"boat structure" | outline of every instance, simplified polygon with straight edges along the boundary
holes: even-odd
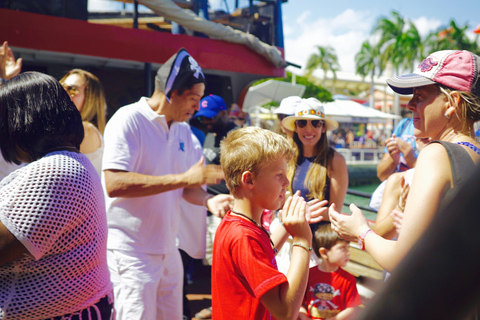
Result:
[[[83,68],[97,75],[104,86],[110,115],[122,106],[135,101],[141,96],[149,96],[153,91],[153,81],[156,70],[181,48],[185,48],[197,61],[204,71],[207,81],[206,94],[216,94],[222,96],[228,105],[235,103],[241,106],[250,85],[261,78],[284,77],[286,64],[283,57],[283,35],[281,31],[281,1],[250,1],[246,8],[236,7],[233,13],[213,11],[209,13],[206,9],[206,0],[179,1],[161,0],[135,0],[133,12],[101,13],[88,13],[87,1],[45,0],[40,3],[35,0],[21,0],[12,2],[9,7],[0,3],[0,24],[2,42],[7,40],[15,55],[23,59],[23,71],[35,70],[49,74],[59,79],[71,68]],[[154,12],[148,13],[138,12],[138,5],[145,5]]]

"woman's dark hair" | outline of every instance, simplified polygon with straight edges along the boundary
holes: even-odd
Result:
[[[29,160],[34,161],[42,157],[53,149],[61,149],[69,146],[79,148],[84,136],[83,126],[80,114],[67,93],[57,80],[50,76],[37,72],[26,72],[18,75],[0,87],[0,148],[5,161],[20,164],[18,151],[18,147],[30,156]]]

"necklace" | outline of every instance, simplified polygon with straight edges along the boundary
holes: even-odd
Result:
[[[474,151],[478,154],[480,155],[480,149],[471,143],[469,142],[458,142],[455,144],[462,145],[466,146]]]
[[[268,237],[272,247],[275,255],[278,253],[278,249],[274,247],[276,246],[275,245],[270,237],[270,235],[266,229],[261,225],[251,218],[242,213],[231,210],[231,213],[235,213],[234,214],[242,217],[250,221],[251,222],[263,231]]]

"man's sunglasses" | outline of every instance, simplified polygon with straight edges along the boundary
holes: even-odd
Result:
[[[311,122],[311,125],[315,128],[319,128],[323,125],[323,121],[319,120],[296,120],[295,123],[298,128],[305,128],[307,124],[307,122]]]
[[[216,116],[212,118],[207,117],[203,116],[198,116],[196,117],[198,121],[202,123],[213,122],[216,118]]]

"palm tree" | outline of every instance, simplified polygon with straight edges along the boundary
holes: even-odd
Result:
[[[404,18],[396,11],[391,11],[392,19],[384,18],[379,19],[373,31],[374,34],[380,34],[380,39],[378,44],[381,54],[381,59],[380,70],[382,73],[386,66],[387,62],[391,62],[398,71],[402,59],[402,55],[399,51],[399,40],[402,36],[405,24]]]
[[[355,56],[356,69],[356,73],[359,74],[365,78],[367,75],[371,75],[370,90],[370,107],[374,107],[374,77],[377,70],[380,74],[381,67],[380,66],[380,54],[378,46],[372,46],[368,40],[363,42],[360,50]]]
[[[306,73],[307,77],[311,76],[314,70],[318,69],[322,69],[324,72],[324,78],[322,82],[322,86],[324,87],[328,71],[332,71],[334,78],[334,82],[336,79],[336,71],[340,70],[340,67],[338,63],[338,59],[336,54],[335,49],[329,46],[324,47],[320,46],[317,46],[318,53],[313,53],[308,59],[306,67]]]
[[[414,68],[418,62],[423,60],[424,47],[422,43],[421,37],[414,23],[409,21],[407,25],[408,27],[400,36],[397,40],[396,47],[397,48],[399,57],[397,59],[399,66],[402,70],[409,70],[413,72]]]

